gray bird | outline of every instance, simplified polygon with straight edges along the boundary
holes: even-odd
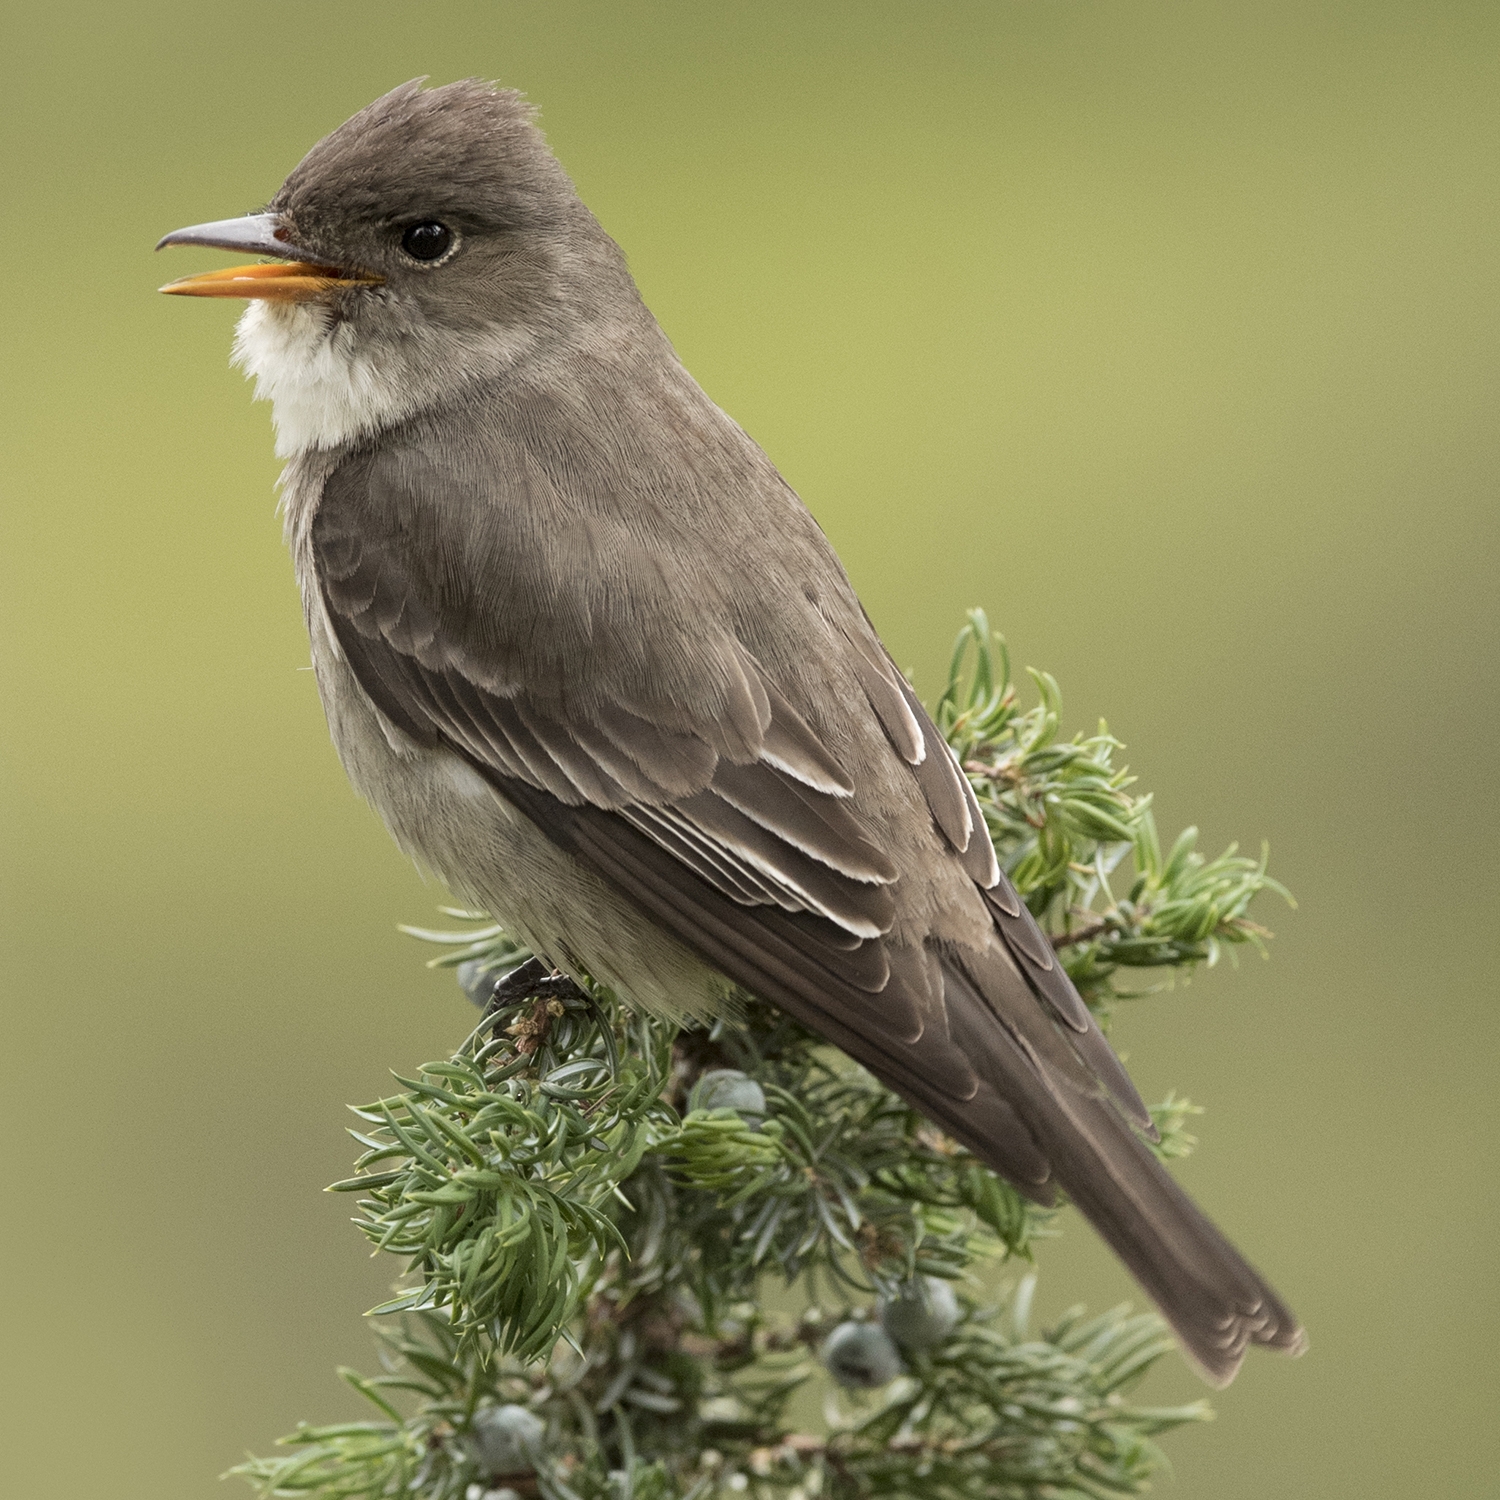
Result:
[[[261,214],[175,231],[160,242],[238,249],[273,259],[170,284],[168,293],[248,298],[235,356],[273,407],[286,519],[321,698],[342,764],[407,853],[566,972],[591,975],[653,1012],[707,1017],[739,987],[775,1004],[852,1056],[1037,1202],[1065,1190],[1135,1275],[1210,1383],[1228,1383],[1250,1342],[1301,1351],[1298,1319],[1167,1174],[1140,1137],[1153,1129],[1138,1093],[1002,871],[966,777],[877,636],[827,538],[763,452],[694,382],[640,298],[620,250],[581,202],[518,94],[473,81],[426,90],[414,81],[377,100],[313,147]]]

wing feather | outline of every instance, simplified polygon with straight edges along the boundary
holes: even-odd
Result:
[[[816,791],[840,798],[851,797],[855,789],[852,781],[802,717],[762,673],[762,681],[771,709],[771,718],[765,730],[761,750],[762,759]]]
[[[577,805],[585,800],[580,789],[554,757],[550,755],[527,726],[511,700],[479,690],[459,674],[444,674],[442,679],[475,723],[483,723],[498,735],[514,756],[522,762],[531,780],[566,804]]]
[[[920,718],[912,712],[906,696],[897,684],[900,674],[888,660],[877,661],[858,640],[848,636],[851,663],[870,705],[892,745],[908,764],[919,767],[927,756],[927,744]]]
[[[723,848],[734,853],[759,872],[794,893],[804,907],[862,937],[875,938],[890,930],[895,914],[894,900],[887,885],[854,881],[803,853],[707,790],[680,801],[675,809]]]
[[[662,846],[716,889],[740,905],[781,905],[792,900],[744,864],[733,861],[686,820],[671,814],[669,810],[642,804],[624,809],[621,814],[628,823]]]
[[[616,702],[605,700],[594,706],[588,725],[626,755],[666,798],[691,795],[707,784],[718,762],[718,754],[705,739],[665,727],[631,711]]]
[[[586,801],[596,805],[617,809],[636,799],[626,789],[587,748],[570,726],[558,718],[539,712],[527,699],[517,698],[513,711],[534,740],[550,757]]]
[[[732,807],[795,848],[853,880],[868,883],[892,883],[898,875],[895,865],[871,840],[845,802],[809,790],[775,766],[762,761],[748,765],[720,762],[709,789]]]

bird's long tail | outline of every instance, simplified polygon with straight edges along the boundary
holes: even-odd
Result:
[[[1125,1264],[1173,1328],[1190,1360],[1209,1383],[1220,1387],[1232,1380],[1249,1344],[1263,1344],[1297,1355],[1307,1346],[1300,1323],[1274,1291],[1178,1185],[1077,1058],[1065,1037],[1034,1004],[1011,1005],[1012,996],[987,994],[953,964],[944,963],[945,996],[951,1039],[971,1060],[981,1081],[978,1095],[963,1104],[936,1093],[922,1105],[979,1156],[1014,1180],[1013,1152],[995,1153],[985,1115],[1007,1102],[1022,1119],[1051,1168],[1050,1182],[1017,1184],[1044,1201],[1052,1181],[1067,1194]]]

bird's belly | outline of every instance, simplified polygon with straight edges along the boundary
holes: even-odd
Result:
[[[463,901],[488,911],[514,935],[559,968],[593,977],[648,1010],[675,1017],[712,1015],[722,1009],[731,987],[696,955],[645,920],[633,905],[552,842],[463,760],[445,749],[430,750],[409,741],[380,717],[340,657],[314,647],[314,666],[335,747],[355,789],[375,808],[403,851],[437,876]]]

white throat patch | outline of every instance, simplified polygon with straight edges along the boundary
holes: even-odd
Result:
[[[278,303],[252,300],[237,324],[232,361],[254,380],[256,399],[272,402],[277,456],[288,459],[312,450],[329,448],[403,420],[417,407],[412,390],[355,347],[352,327],[332,319],[327,309],[313,303]]]

